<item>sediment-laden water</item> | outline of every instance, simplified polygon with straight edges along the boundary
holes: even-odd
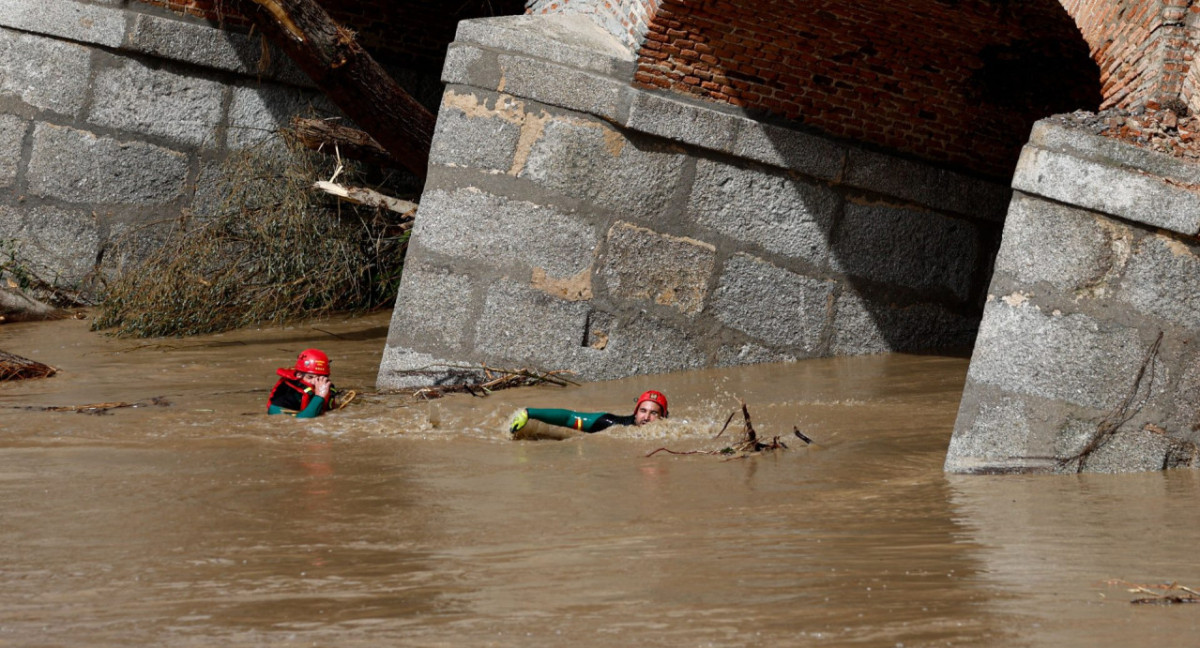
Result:
[[[459,394],[429,403],[371,392],[389,321],[382,315],[179,340],[117,340],[88,332],[86,320],[0,326],[0,349],[54,365],[61,373],[47,380],[0,384],[0,646],[1002,646],[1189,645],[1200,628],[1200,606],[1132,605],[1127,583],[1200,585],[1194,550],[1200,522],[1200,476],[1190,471],[1113,476],[947,476],[941,470],[968,361],[958,357],[889,355],[679,373],[570,387],[528,387],[477,398]],[[647,387],[669,394],[671,420],[551,441],[512,441],[501,430],[518,405],[626,412]],[[330,353],[337,385],[365,393],[345,410],[311,421],[265,416],[265,399],[275,371],[311,345]],[[668,454],[719,449],[741,429],[739,416],[721,438],[712,438],[744,398],[760,435],[780,435],[792,449],[752,458]],[[138,402],[97,415],[39,408]],[[807,447],[790,433],[795,425],[817,442]]]

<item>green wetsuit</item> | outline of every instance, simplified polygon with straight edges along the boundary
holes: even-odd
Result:
[[[320,396],[313,395],[308,404],[303,410],[295,413],[295,418],[303,419],[308,418],[314,418],[318,416],[322,413],[325,406],[325,399]],[[277,405],[271,404],[268,408],[268,415],[291,413],[294,410],[288,410]]]
[[[590,433],[598,432],[614,425],[632,425],[636,422],[634,415],[622,416],[603,412],[585,413],[564,409],[524,408],[529,418],[553,425],[565,427]]]

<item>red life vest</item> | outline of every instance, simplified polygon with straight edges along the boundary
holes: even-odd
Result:
[[[315,393],[313,387],[298,379],[295,370],[290,368],[281,368],[276,370],[280,378],[272,389],[268,399],[268,411],[273,404],[283,409],[298,412],[305,410]],[[322,409],[322,413],[330,410],[335,393],[331,385],[329,398],[325,399]]]

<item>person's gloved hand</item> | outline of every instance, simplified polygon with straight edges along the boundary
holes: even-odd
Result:
[[[529,419],[528,412],[523,408],[515,412],[510,422],[509,429],[510,434],[514,434],[519,431],[525,426]]]

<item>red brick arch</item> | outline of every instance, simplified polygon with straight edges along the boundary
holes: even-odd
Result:
[[[1098,108],[1102,102],[1100,72],[1078,27],[1059,0],[912,0],[896,3],[858,3],[839,0],[663,0],[651,19],[639,56],[635,83],[736,105],[767,116],[794,121],[838,137],[867,142],[1000,177],[1008,177],[1034,120],[1057,112]]]

